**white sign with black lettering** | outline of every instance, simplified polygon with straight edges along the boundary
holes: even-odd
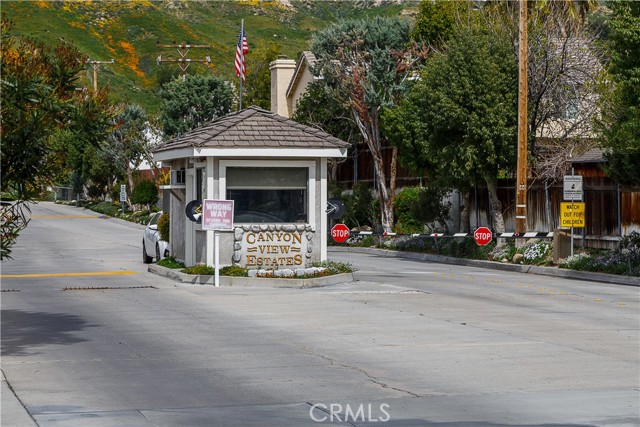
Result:
[[[569,201],[583,201],[583,177],[580,175],[564,175],[563,196],[564,200]]]

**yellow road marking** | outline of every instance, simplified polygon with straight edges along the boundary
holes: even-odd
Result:
[[[32,218],[39,219],[68,219],[85,218],[89,218],[96,219],[101,218],[97,216],[81,215],[34,215],[30,217]]]
[[[130,275],[137,274],[136,272],[128,271],[114,271],[110,272],[88,272],[66,273],[48,273],[26,274],[4,274],[0,275],[0,278],[34,278],[57,277],[64,277],[87,276],[100,276],[123,275]]]

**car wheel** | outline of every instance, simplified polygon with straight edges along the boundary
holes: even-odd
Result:
[[[157,242],[155,247],[156,257],[156,262],[162,259],[161,257],[159,245]]]
[[[142,260],[143,258],[143,263],[148,264],[152,262],[153,258],[148,256],[147,254],[144,239],[142,248],[143,254]]]

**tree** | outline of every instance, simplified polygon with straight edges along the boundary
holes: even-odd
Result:
[[[349,143],[353,146],[361,142],[361,136],[358,128],[353,120],[350,110],[336,100],[326,86],[323,80],[316,80],[309,84],[305,93],[298,102],[292,119],[300,123],[320,129],[337,138]],[[330,159],[329,168],[329,175],[335,183],[336,179],[338,159]],[[356,150],[354,155],[358,155]]]
[[[591,123],[598,110],[596,103],[596,85],[602,70],[603,52],[597,41],[597,34],[585,25],[586,16],[597,4],[592,0],[542,0],[528,3],[528,130],[531,172],[534,178],[547,182],[552,182],[562,179],[570,166],[571,157],[581,154],[595,145]],[[503,1],[486,2],[482,10],[474,14],[475,22],[471,21],[470,25],[478,25],[498,35],[506,32],[514,47],[512,54],[514,62],[518,60],[518,42],[519,2]]]
[[[147,209],[150,209],[150,205],[157,203],[159,198],[158,193],[158,188],[154,182],[147,180],[142,180],[135,186],[131,192],[130,198],[132,203],[142,205],[147,205]]]
[[[119,168],[114,167],[114,163],[108,152],[98,147],[90,146],[85,149],[84,153],[82,175],[86,181],[90,183],[89,187],[90,197],[103,197],[107,194],[110,194],[114,183],[125,178],[125,172]]]
[[[134,189],[133,171],[137,169],[144,159],[150,159],[150,151],[148,139],[146,135],[148,124],[148,120],[145,110],[140,106],[136,104],[128,104],[123,107],[122,112],[115,117],[113,121],[113,130],[109,136],[108,140],[103,149],[115,168],[123,172],[127,179],[128,185],[130,190]]]
[[[203,124],[229,113],[231,109],[233,95],[231,87],[222,79],[215,76],[193,75],[187,75],[185,80],[177,79],[167,84],[161,92],[162,102],[160,119],[165,134],[170,137],[193,130]]]
[[[608,79],[602,99],[602,117],[597,123],[601,142],[605,150],[605,155],[608,162],[607,171],[609,175],[621,184],[627,186],[636,186],[640,185],[640,127],[640,2],[612,1],[607,4],[613,12],[610,22],[611,30],[609,44],[611,59]]]
[[[478,179],[486,183],[489,193],[493,223],[496,232],[504,232],[504,222],[501,203],[497,196],[497,177],[506,175],[515,168],[517,120],[517,63],[513,61],[511,41],[506,33],[500,37],[480,27],[462,28],[449,42],[445,50],[430,57],[423,68],[420,79],[405,102],[394,112],[389,112],[385,120],[396,135],[395,141],[405,154],[405,159],[416,168],[428,167],[431,178],[442,188],[470,189]]]
[[[419,6],[419,10],[414,28],[412,32],[412,38],[417,41],[424,43],[436,50],[441,49],[454,33],[460,22],[461,14],[468,13],[472,3],[464,1],[438,0],[422,0]]]
[[[386,141],[381,133],[380,120],[383,108],[394,105],[407,90],[412,67],[421,56],[414,53],[422,53],[415,48],[413,56],[408,48],[409,38],[409,26],[407,22],[398,19],[377,17],[369,20],[347,20],[332,25],[314,34],[312,45],[312,49],[318,61],[314,69],[314,74],[322,78],[334,99],[348,111],[372,155],[376,179],[376,185],[381,208],[381,225],[385,231],[390,232],[394,223],[393,212],[397,150],[394,146],[390,168],[391,172],[388,186],[386,174],[386,165],[381,152]]]
[[[250,106],[257,106],[270,111],[271,95],[271,80],[270,63],[277,59],[281,49],[278,44],[271,42],[259,44],[256,48],[251,51],[251,55],[247,57],[247,64],[246,77],[243,86],[244,88],[243,105]]]
[[[28,206],[55,177],[60,176],[60,169],[65,162],[61,157],[64,153],[55,151],[51,137],[56,131],[66,130],[88,144],[97,144],[108,131],[109,120],[113,113],[104,90],[95,97],[87,97],[75,91],[76,82],[79,72],[84,68],[85,56],[67,42],[62,42],[53,48],[26,38],[12,36],[11,31],[11,22],[2,17],[0,28],[1,39],[0,84],[2,95],[0,130],[2,135],[0,191],[19,201],[9,206],[3,206],[0,211],[1,217],[2,248],[0,258],[10,257],[11,247],[22,229],[28,225],[27,214]]]

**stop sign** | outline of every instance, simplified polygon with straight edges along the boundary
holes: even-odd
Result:
[[[478,245],[483,246],[487,245],[492,239],[492,233],[490,229],[486,227],[480,227],[475,230],[474,235],[474,239]]]
[[[346,241],[349,237],[350,235],[350,231],[348,227],[344,224],[336,224],[331,230],[331,235],[335,242],[341,243]]]

